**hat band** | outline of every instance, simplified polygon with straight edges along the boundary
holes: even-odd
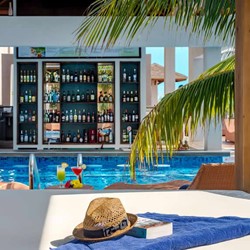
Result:
[[[128,225],[128,218],[124,219],[116,226],[112,226],[107,228],[105,228],[98,230],[91,230],[83,229],[83,233],[85,237],[92,238],[99,238],[106,237],[110,236],[118,230],[121,230],[127,227]]]

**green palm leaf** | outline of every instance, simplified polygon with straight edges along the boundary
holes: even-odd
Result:
[[[170,19],[170,23],[174,23],[183,27],[191,27],[192,32],[198,33],[204,33],[204,39],[208,39],[212,35],[221,39],[228,39],[234,42],[235,20],[235,0],[216,1],[206,0],[96,0],[89,8],[86,14],[87,16],[79,27],[76,32],[76,40],[80,46],[90,46],[93,48],[101,44],[102,46],[107,47],[113,46],[117,41],[119,37],[124,36],[129,45],[137,33],[148,27],[153,27],[160,17],[165,19],[166,23]]]
[[[173,92],[166,95],[164,97],[143,120],[140,126],[132,147],[130,156],[131,176],[135,180],[135,169],[136,161],[142,162],[146,161],[147,164],[154,163],[153,156],[158,160],[158,153],[162,152],[162,140],[166,147],[166,152],[170,157],[177,146],[179,141],[182,137],[183,129],[183,124],[191,135],[194,133],[200,121],[204,126],[206,120],[214,120],[215,124],[223,117],[227,114],[232,115],[234,111],[234,79],[235,57],[233,56],[208,69],[194,81]]]

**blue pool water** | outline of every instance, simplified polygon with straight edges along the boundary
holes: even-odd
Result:
[[[160,166],[156,167],[137,169],[136,183],[142,184],[163,182],[180,179],[192,181],[202,163],[223,162],[223,156],[208,156],[174,156],[172,159],[164,158],[163,162],[159,161]],[[127,156],[83,157],[83,163],[87,165],[87,169],[83,173],[83,180],[84,184],[93,186],[95,190],[100,190],[113,183],[118,182],[123,182],[132,183],[127,165],[128,158]],[[0,157],[0,181],[16,181],[28,184],[28,157]],[[56,165],[59,165],[63,162],[67,162],[71,166],[76,166],[76,157],[43,157],[37,156],[36,159],[40,175],[41,185],[43,189],[51,185],[57,185],[58,181],[56,177]],[[65,182],[68,180],[75,179],[75,176],[69,166],[66,170],[66,178]]]

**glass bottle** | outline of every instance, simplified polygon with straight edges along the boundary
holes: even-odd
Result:
[[[76,100],[78,102],[82,101],[81,100],[81,98],[79,89],[77,89]]]
[[[95,101],[95,95],[93,90],[92,89],[90,97],[90,101]]]
[[[83,109],[82,114],[82,122],[86,122],[86,114],[85,109]]]
[[[127,81],[127,77],[126,68],[124,68],[123,73],[123,82],[126,82]]]
[[[100,103],[103,102],[103,96],[102,91],[100,91],[99,100]]]
[[[73,122],[74,117],[73,116],[73,112],[74,111],[70,110],[69,117],[69,122]]]
[[[68,91],[67,94],[67,102],[71,102],[71,98],[70,91]]]
[[[77,112],[75,108],[73,119],[74,122],[76,123],[78,119]]]
[[[139,100],[138,94],[137,90],[135,90],[134,97],[134,102],[138,102]]]
[[[66,82],[66,78],[65,69],[62,69],[62,82]]]
[[[134,67],[133,78],[133,82],[137,82],[137,73],[135,68]]]
[[[11,16],[13,15],[12,3],[11,1],[9,2],[8,15]]]
[[[23,143],[24,141],[24,137],[23,130],[21,130],[20,133],[20,142]]]
[[[113,96],[110,92],[109,94],[108,100],[111,104],[113,101]]]

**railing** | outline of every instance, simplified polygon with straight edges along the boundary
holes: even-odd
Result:
[[[31,190],[34,189],[40,189],[40,178],[37,166],[36,158],[34,154],[30,154],[29,159],[29,187]]]

